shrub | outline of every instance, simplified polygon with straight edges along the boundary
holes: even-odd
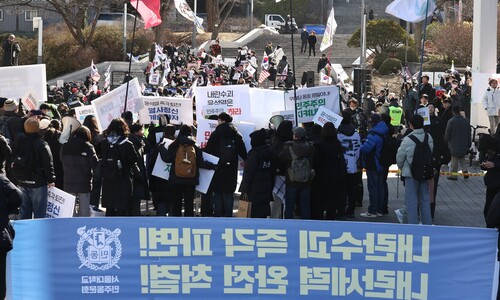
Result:
[[[407,61],[410,62],[415,62],[419,61],[419,57],[415,49],[411,47],[408,47],[407,57]],[[395,57],[402,61],[403,63],[405,60],[405,48],[407,47],[400,47],[396,49]]]
[[[378,54],[374,57],[373,64],[372,63],[373,68],[378,70],[382,64],[389,56],[387,52],[382,52]]]
[[[402,63],[401,60],[400,60],[396,58],[387,58],[382,64],[378,70],[381,75],[387,75],[392,73],[395,71],[397,72],[401,67]]]
[[[366,43],[368,48],[374,49],[376,53],[380,53],[392,48],[394,48],[401,44],[404,44],[406,40],[406,32],[398,23],[392,20],[382,19],[369,21],[367,24],[366,31]],[[348,43],[348,47],[359,47],[360,43],[360,29],[358,29],[351,37]]]
[[[450,64],[453,59],[456,65],[464,66],[467,65],[471,65],[472,61],[472,38],[473,30],[472,23],[464,22],[462,23],[453,23],[439,24],[432,28],[431,35],[432,41],[438,51],[442,56],[443,62]]]
[[[444,62],[440,59],[434,58],[428,60],[428,62],[424,63],[423,68],[424,71],[435,72],[442,72],[445,70],[449,69],[450,65],[449,64]]]

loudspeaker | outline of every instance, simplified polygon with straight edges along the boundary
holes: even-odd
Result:
[[[59,142],[62,144],[66,143],[69,139],[72,133],[81,126],[81,123],[75,118],[71,116],[64,116],[62,119],[62,123],[63,127],[62,132],[59,138]]]
[[[314,81],[315,72],[313,71],[307,71],[307,87],[314,87],[315,85],[315,79]]]

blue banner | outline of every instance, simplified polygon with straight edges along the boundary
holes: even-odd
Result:
[[[366,298],[379,299],[490,299],[492,294],[497,242],[497,231],[491,229],[346,222],[204,218],[150,218],[94,218],[46,219],[15,222],[16,236],[14,248],[10,255],[11,271],[11,299],[164,299],[168,296],[172,299],[322,299],[331,298],[354,299]]]

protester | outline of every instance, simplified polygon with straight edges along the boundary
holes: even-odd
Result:
[[[312,182],[311,209],[311,215],[312,219],[321,220],[342,220],[345,218],[346,200],[346,191],[347,171],[342,146],[337,137],[337,132],[333,123],[327,122],[323,127],[321,131],[321,139],[315,146],[315,153],[313,163],[313,168],[315,172],[315,176]]]
[[[95,152],[94,147],[91,143],[91,134],[89,128],[82,126],[75,130],[68,142],[62,145],[60,156],[65,175],[64,180],[64,191],[72,194],[77,197],[79,203],[77,217],[87,217],[91,216],[90,209],[90,202],[92,187],[92,183],[93,169],[97,166],[98,158]]]
[[[449,180],[458,180],[458,165],[460,164],[464,178],[464,179],[468,179],[468,169],[465,161],[465,157],[471,145],[471,129],[469,120],[464,117],[460,114],[460,106],[452,106],[453,117],[448,122],[445,133],[445,140],[448,144],[451,156],[451,176],[448,177]]]
[[[280,155],[280,159],[286,166],[285,208],[284,213],[285,219],[293,219],[296,205],[298,202],[300,206],[300,215],[302,219],[311,219],[311,184],[314,177],[313,163],[314,155],[314,146],[306,140],[307,131],[303,127],[298,127],[293,130],[293,140],[286,143],[283,150]]]
[[[309,58],[311,55],[311,51],[313,52],[314,58],[316,53],[315,48],[317,41],[316,32],[313,30],[311,30],[308,37],[309,51]]]
[[[102,161],[102,175],[103,179],[102,186],[102,206],[106,208],[106,216],[130,216],[133,209],[133,180],[132,169],[137,162],[138,156],[132,143],[128,140],[129,128],[123,119],[118,118],[111,121],[104,133],[104,138],[100,145],[100,150]]]
[[[307,47],[308,42],[309,34],[306,28],[303,28],[303,30],[301,34],[301,52],[299,53],[306,53]]]
[[[4,53],[3,62],[3,66],[17,66],[18,64],[19,54],[21,50],[20,47],[19,42],[15,41],[15,35],[11,34],[9,34],[2,46]]]
[[[280,160],[279,156],[283,150],[286,143],[293,140],[293,122],[284,119],[278,126],[271,140],[271,144],[273,155],[272,165],[274,169],[274,176],[275,174],[274,183],[273,201],[271,204],[271,218],[282,219],[282,212],[283,204],[285,201],[284,197],[285,193],[285,187],[286,163]]]
[[[212,193],[211,197],[214,208],[214,217],[232,217],[233,213],[234,197],[233,193],[236,189],[237,182],[238,156],[245,160],[247,157],[247,151],[241,135],[234,124],[232,124],[232,117],[228,114],[224,112],[218,115],[218,124],[214,132],[211,134],[204,151],[219,158],[219,163],[211,183],[211,189]]]
[[[83,126],[87,127],[91,134],[91,143],[95,150],[99,159],[97,164],[93,170],[92,187],[90,203],[91,206],[94,211],[102,212],[99,208],[100,199],[101,195],[102,179],[101,167],[100,154],[100,149],[99,144],[103,141],[103,136],[100,132],[96,117],[92,115],[89,115],[84,118]]]
[[[488,115],[490,126],[490,131],[493,136],[496,130],[500,123],[500,89],[498,89],[498,81],[495,79],[489,79],[489,86],[485,92],[482,100],[482,104]]]
[[[47,200],[47,189],[54,186],[55,178],[52,155],[48,144],[42,140],[39,134],[39,122],[37,118],[31,117],[26,120],[24,124],[25,136],[19,137],[13,147],[13,161],[11,169],[14,178],[22,193],[22,200],[19,219],[44,218],[46,214]]]
[[[239,191],[241,192],[243,200],[252,202],[251,218],[267,218],[271,213],[270,204],[273,200],[272,192],[273,190],[273,179],[272,164],[273,152],[271,146],[266,141],[267,134],[265,129],[260,129],[250,134],[252,148],[249,152],[245,164],[242,180]]]
[[[486,199],[484,208],[483,213],[485,217],[485,220],[487,220],[487,215],[494,198],[500,191],[500,140],[496,139],[491,139],[487,146],[487,150],[486,159],[480,165],[481,169],[487,171],[484,177],[484,183],[486,187]]]
[[[397,163],[405,182],[405,205],[409,224],[418,224],[420,215],[420,222],[424,225],[432,225],[428,180],[420,180],[414,177],[412,164],[414,161],[416,149],[416,141],[412,140],[417,138],[420,143],[428,143],[431,153],[433,148],[433,141],[431,136],[423,131],[423,117],[419,115],[414,115],[410,120],[410,127],[413,132],[404,138],[398,150],[396,159]]]
[[[138,156],[137,159],[137,163],[132,167],[133,181],[133,205],[132,216],[140,216],[141,214],[140,210],[141,200],[149,200],[150,198],[147,176],[146,165],[145,167],[144,156],[151,151],[150,146],[147,139],[144,138],[144,129],[142,125],[137,123],[135,123],[130,126],[130,133],[128,136],[128,138],[132,143]]]
[[[13,242],[14,238],[12,225],[9,222],[9,214],[16,214],[22,201],[22,193],[4,174],[0,174],[0,299],[5,299],[6,295],[6,277],[7,253],[13,249]]]

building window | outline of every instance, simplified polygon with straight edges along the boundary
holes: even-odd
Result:
[[[3,21],[4,17],[4,13],[3,9],[0,9],[0,21]]]
[[[27,10],[29,11],[25,11],[25,21],[33,21],[33,18],[38,16],[38,11],[34,10]]]

